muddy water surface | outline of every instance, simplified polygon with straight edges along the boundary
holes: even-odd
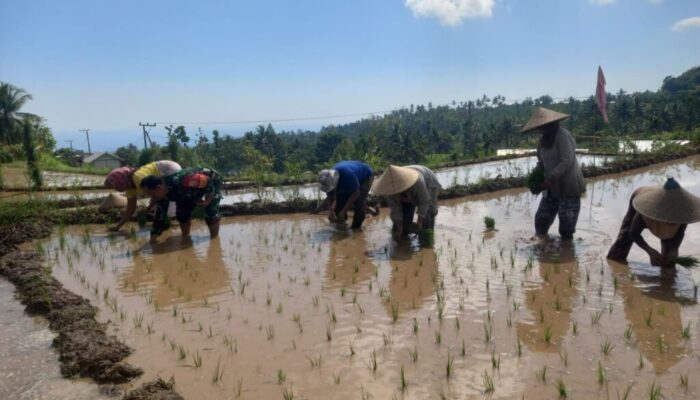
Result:
[[[533,240],[532,219],[539,199],[523,191],[511,191],[441,203],[433,248],[421,246],[417,239],[398,244],[391,241],[387,213],[367,220],[361,233],[330,225],[319,216],[303,215],[224,219],[219,239],[209,241],[205,226],[195,225],[193,244],[181,246],[176,229],[151,246],[145,231],[132,236],[108,236],[102,227],[59,233],[42,244],[55,274],[67,287],[91,299],[101,309],[100,320],[112,322],[112,331],[136,350],[128,361],[145,369],[143,380],[174,377],[179,391],[189,399],[282,399],[285,391],[301,399],[480,398],[486,394],[494,398],[558,398],[557,384],[572,398],[616,398],[630,388],[630,398],[647,398],[657,387],[666,398],[697,398],[700,394],[700,329],[695,292],[700,272],[679,267],[676,274],[660,273],[637,247],[630,254],[630,265],[610,263],[603,258],[617,231],[632,191],[640,185],[662,183],[667,175],[676,176],[685,187],[700,196],[700,157],[589,183],[574,244],[560,243],[553,226],[551,241]],[[680,254],[700,256],[700,228],[689,226]],[[495,217],[497,231],[484,233],[483,218],[488,215]]]

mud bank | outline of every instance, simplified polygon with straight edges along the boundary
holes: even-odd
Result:
[[[48,223],[31,223],[25,223],[0,226],[0,274],[14,284],[19,301],[26,306],[26,312],[31,315],[44,316],[49,322],[49,327],[59,335],[52,342],[59,354],[62,375],[68,378],[76,376],[91,378],[102,384],[120,384],[128,382],[142,375],[142,370],[122,361],[133,352],[130,348],[105,331],[106,326],[96,321],[97,308],[91,305],[88,300],[65,289],[61,283],[53,277],[50,270],[42,265],[43,259],[39,253],[32,251],[19,251],[16,246],[30,240],[44,238],[50,235],[52,226]],[[180,398],[173,389],[173,382],[167,384],[161,381],[153,381],[127,394],[125,398],[140,399],[176,399]]]

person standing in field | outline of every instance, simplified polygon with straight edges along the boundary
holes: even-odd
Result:
[[[367,198],[373,181],[373,172],[370,166],[360,161],[350,160],[352,161],[342,161],[334,165],[332,169],[321,170],[319,176],[320,189],[328,195],[324,202],[316,211],[326,204],[330,203],[329,221],[334,222],[341,222],[347,220],[347,210],[353,209],[352,229],[360,229],[366,217]]]
[[[167,177],[179,172],[182,168],[179,164],[173,161],[164,160],[149,163],[139,168],[128,166],[117,168],[111,171],[105,179],[104,186],[109,189],[113,189],[119,192],[126,192],[127,201],[127,205],[119,222],[114,226],[109,229],[112,231],[118,231],[133,215],[137,207],[137,198],[144,195],[141,187],[141,183],[144,178],[148,176]],[[157,205],[153,202],[148,207],[149,210]],[[166,210],[168,205],[163,203]]]
[[[191,217],[196,207],[202,207],[211,238],[215,238],[219,231],[219,222],[221,218],[219,211],[219,204],[222,196],[220,191],[223,179],[216,171],[208,168],[186,168],[173,175],[162,177],[152,175],[144,178],[141,182],[141,188],[154,202],[171,201],[176,202],[176,218],[180,225],[183,243],[190,239]],[[155,241],[162,232],[168,228],[167,209],[158,208],[154,217],[153,226],[151,230],[151,241]]]
[[[544,108],[538,107],[525,126],[521,129],[522,133],[536,131],[542,134],[537,150],[538,167],[544,171],[544,181],[539,189],[544,193],[535,216],[535,226],[536,234],[542,237],[547,236],[550,228],[557,216],[559,217],[559,232],[563,240],[572,240],[575,232],[580,210],[581,196],[586,190],[583,175],[575,153],[576,147],[574,138],[569,131],[560,126],[560,121],[567,119],[569,115]]]
[[[688,224],[700,221],[700,199],[684,189],[673,178],[669,178],[663,186],[649,186],[636,189],[631,196],[628,211],[624,218],[617,238],[610,249],[606,258],[626,264],[631,247],[635,243],[647,253],[652,265],[662,267],[674,267],[679,256],[678,252]],[[644,229],[648,229],[652,234],[661,240],[661,253],[648,245],[642,236]]]
[[[379,195],[386,196],[390,211],[390,217],[393,223],[392,232],[395,238],[399,238],[410,233],[414,221],[414,217],[417,213],[417,229],[434,229],[435,218],[438,213],[437,197],[442,188],[435,174],[427,167],[418,165],[402,166],[390,165],[376,181],[372,187],[372,191]]]

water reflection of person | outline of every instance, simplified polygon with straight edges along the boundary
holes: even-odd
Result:
[[[400,241],[389,247],[388,257],[391,268],[391,276],[389,284],[390,301],[384,303],[391,317],[392,307],[396,307],[400,313],[412,309],[418,309],[429,298],[434,295],[438,278],[438,258],[433,248],[427,247],[420,248],[418,244],[418,238],[411,241]]]
[[[367,249],[367,242],[364,234],[356,233],[349,233],[346,231],[335,231],[330,238],[330,252],[326,272],[326,279],[343,287],[348,287],[365,281],[371,277],[375,270],[375,267],[366,253]]]
[[[674,267],[678,256],[678,252],[688,224],[700,221],[700,199],[682,188],[673,178],[669,178],[663,187],[659,186],[653,186],[641,187],[634,191],[631,197],[628,210],[623,220],[618,237],[610,249],[607,258],[624,264],[634,243],[648,253],[651,265],[663,267]],[[652,234],[661,240],[661,253],[648,245],[641,234],[645,229],[649,229]]]
[[[525,303],[535,316],[535,322],[519,322],[517,327],[519,336],[525,344],[534,350],[544,352],[557,352],[570,326],[571,313],[577,292],[578,269],[574,244],[568,241],[561,241],[559,249],[547,249],[544,244],[536,250],[539,261],[539,271],[543,282],[537,287],[527,291]],[[551,336],[550,344],[546,342],[544,338],[546,329]]]
[[[172,236],[161,242],[151,246],[153,253],[152,259],[145,259],[140,253],[135,253],[133,267],[126,270],[122,275],[122,280],[126,283],[125,288],[145,284],[153,287],[152,292],[154,302],[160,307],[185,302],[199,302],[211,296],[225,291],[229,286],[230,277],[229,272],[224,262],[220,240],[216,238],[198,245],[190,246],[182,246],[179,238]],[[197,252],[204,245],[208,246],[204,258]]]
[[[675,296],[674,286],[677,277],[676,270],[660,270],[660,274],[655,276],[643,275],[635,275],[636,279],[643,281],[645,286],[656,285],[651,289],[643,290],[627,277],[630,271],[627,265],[610,260],[608,262],[613,272],[620,277],[618,291],[623,295],[625,316],[636,339],[637,347],[644,357],[651,362],[657,374],[664,373],[682,359],[688,351],[682,340],[681,333],[683,326],[681,315],[681,306]],[[647,318],[651,311],[651,328],[647,323]]]

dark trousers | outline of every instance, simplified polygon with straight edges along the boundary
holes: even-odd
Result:
[[[559,217],[559,232],[562,238],[567,239],[572,239],[575,232],[580,210],[580,197],[572,197],[556,198],[548,196],[543,196],[535,216],[535,227],[537,235],[547,235],[552,224],[557,216]]]
[[[353,229],[359,229],[366,217],[366,212],[365,212],[368,195],[371,186],[372,178],[362,182],[361,181],[360,194],[353,206],[353,221],[351,227]],[[334,211],[337,215],[345,206],[349,199],[352,193],[336,193],[335,203],[335,207]],[[339,216],[342,218],[345,216]]]
[[[402,220],[404,232],[411,227],[414,218],[416,207],[413,203],[402,203]],[[435,215],[429,213],[423,220],[423,229],[434,229],[435,223]]]

